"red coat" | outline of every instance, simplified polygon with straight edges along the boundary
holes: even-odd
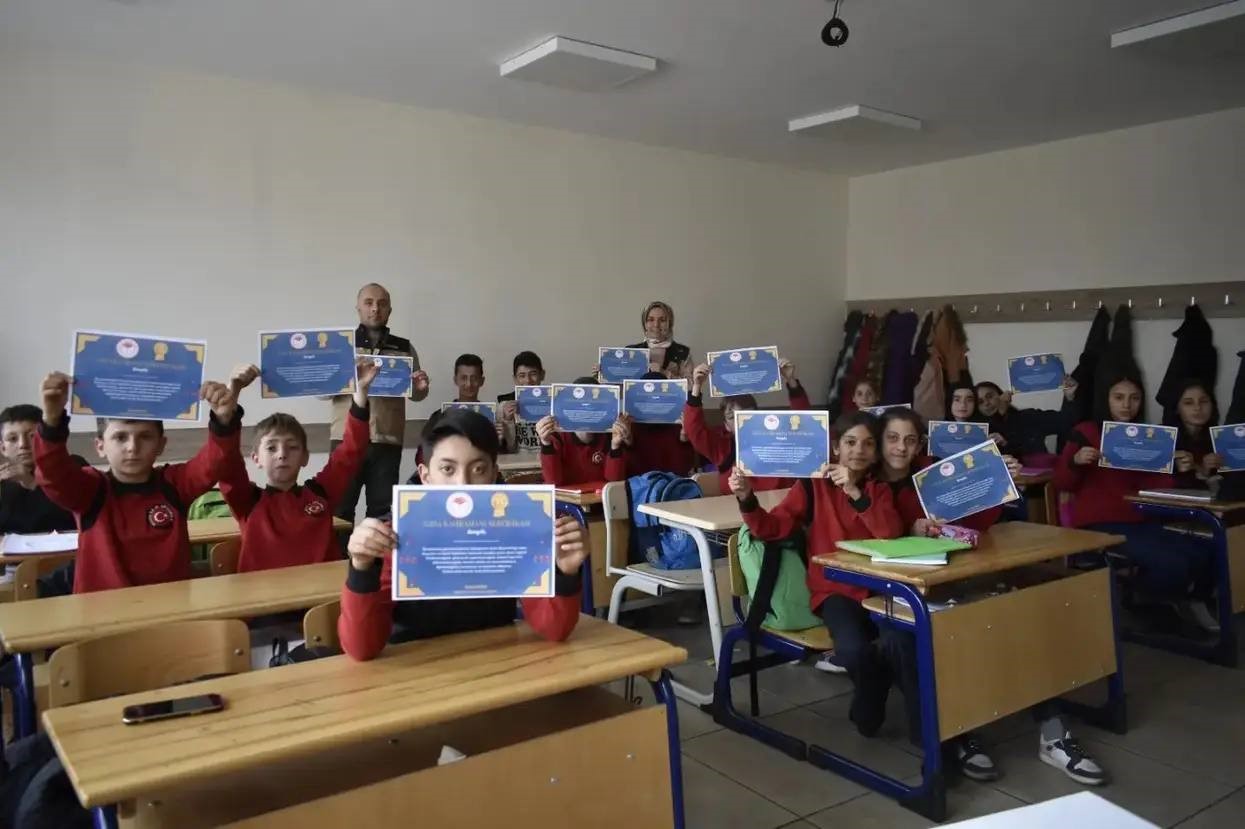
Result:
[[[1064,447],[1054,471],[1053,484],[1058,491],[1072,494],[1071,513],[1071,526],[1080,527],[1103,523],[1139,523],[1144,518],[1133,504],[1125,500],[1125,496],[1135,494],[1141,489],[1175,487],[1175,479],[1172,475],[1103,468],[1096,464],[1081,466],[1073,464],[1072,459],[1082,446],[1100,447],[1101,441],[1101,424],[1094,422],[1082,422],[1075,427]]]

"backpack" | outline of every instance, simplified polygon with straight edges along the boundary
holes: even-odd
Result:
[[[746,527],[741,527],[738,537],[738,558],[752,602],[748,615],[750,624],[757,625],[761,622],[756,617],[764,613],[764,624],[769,628],[780,631],[803,630],[821,625],[823,621],[810,610],[811,595],[807,585],[807,563],[805,559],[805,546],[802,533],[778,542],[764,542],[753,537]]]
[[[205,518],[227,517],[232,514],[219,489],[215,488],[210,490],[193,501],[187,513],[187,520],[193,520]],[[209,556],[210,544],[193,544],[191,548],[191,561],[207,561]]]
[[[639,505],[701,498],[701,489],[695,481],[667,472],[650,472],[627,479],[628,507],[633,527],[631,535],[629,559],[632,563],[647,563],[656,568],[667,570],[700,568],[699,552],[694,538],[684,531],[661,525],[655,517],[642,513],[638,509]]]

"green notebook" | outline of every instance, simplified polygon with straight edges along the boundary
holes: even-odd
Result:
[[[837,548],[847,551],[870,556],[875,560],[897,559],[920,556],[929,556],[942,553],[971,549],[971,545],[965,542],[948,539],[911,536],[890,540],[875,539],[837,542]]]

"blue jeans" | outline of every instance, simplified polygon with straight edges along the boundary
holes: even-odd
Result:
[[[1114,549],[1127,557],[1139,570],[1139,588],[1151,598],[1163,600],[1193,599],[1210,600],[1215,584],[1214,558],[1211,544],[1206,540],[1165,531],[1160,525],[1145,523],[1103,523],[1088,526],[1084,529],[1125,536],[1126,541]]]

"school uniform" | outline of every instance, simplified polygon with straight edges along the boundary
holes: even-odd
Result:
[[[80,532],[73,592],[81,593],[190,578],[190,550],[186,512],[191,503],[213,486],[239,451],[239,427],[242,411],[239,407],[229,424],[221,424],[213,413],[209,420],[208,441],[189,462],[155,467],[148,480],[140,483],[122,483],[110,473],[78,466],[66,450],[70,418],[66,413],[55,428],[41,422],[34,439],[37,479],[51,501],[74,514]]]
[[[1008,407],[1006,414],[989,417],[988,425],[991,432],[1000,434],[1006,440],[1002,448],[1008,454],[1021,459],[1031,456],[1050,454],[1047,444],[1047,438],[1052,435],[1062,438],[1070,425],[1062,411]]]
[[[624,481],[627,476],[627,453],[625,449],[612,450],[612,433],[592,434],[588,443],[583,443],[571,431],[553,434],[550,445],[542,445],[540,458],[543,481],[559,487],[590,483]]]
[[[220,481],[220,490],[241,530],[241,547],[237,572],[244,572],[339,560],[342,552],[333,532],[334,507],[357,475],[363,463],[369,444],[369,408],[352,405],[345,429],[343,442],[333,449],[323,470],[302,484],[285,491],[268,486],[262,488],[250,481],[239,455]]]
[[[710,427],[705,423],[702,396],[690,393],[684,409],[683,428],[694,450],[718,467],[721,493],[730,493],[729,478],[735,462],[735,436],[722,425]],[[753,489],[757,491],[766,491],[791,487],[794,481],[788,478],[756,477],[750,479]],[[802,385],[788,388],[790,409],[805,410],[813,408]]]
[[[1198,539],[1166,532],[1158,525],[1144,522],[1142,514],[1125,496],[1136,494],[1140,489],[1175,487],[1176,481],[1173,475],[1104,468],[1097,465],[1075,465],[1072,458],[1082,446],[1100,447],[1101,441],[1101,423],[1084,422],[1073,428],[1055,469],[1053,483],[1058,491],[1072,493],[1071,526],[1126,536],[1125,543],[1115,548],[1139,566],[1141,584],[1152,597],[1164,599],[1208,598],[1214,585],[1211,550]]]
[[[634,476],[653,471],[669,472],[682,476],[688,475],[695,465],[695,452],[690,442],[680,438],[682,428],[677,425],[635,423],[632,428],[633,442],[627,453],[627,475]]]
[[[28,489],[16,481],[7,480],[0,483],[0,533],[30,534],[71,531],[76,528],[76,521],[71,513],[51,501],[42,488],[36,485],[33,489]],[[81,466],[86,466],[86,462],[78,456],[71,456],[71,460]]]
[[[398,643],[450,634],[512,625],[517,618],[514,599],[457,599],[395,602],[391,597],[392,557],[388,556],[366,570],[357,570],[351,562],[341,597],[341,612],[338,622],[338,634],[344,652],[357,661],[373,659],[389,642]],[[555,596],[551,598],[524,598],[520,600],[524,621],[548,641],[564,641],[573,630],[580,615],[580,575],[568,576],[558,569],[555,576]]]

